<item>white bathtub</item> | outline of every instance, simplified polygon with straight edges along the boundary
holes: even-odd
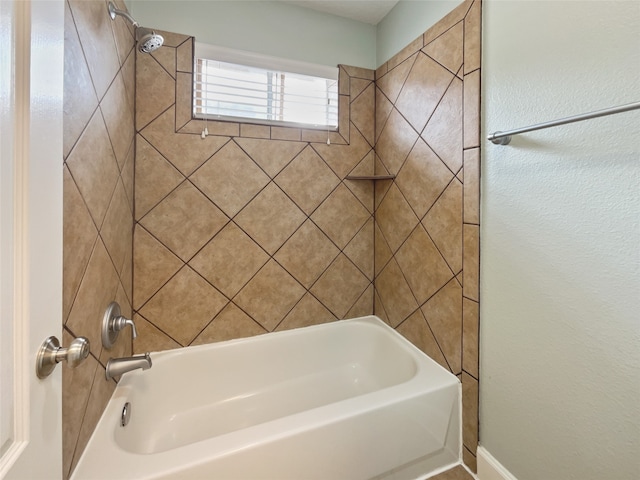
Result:
[[[370,316],[249,338],[151,354],[153,363],[151,370],[129,372],[122,377],[73,474],[71,479],[213,479],[336,480],[381,478],[414,479],[459,461],[461,444],[460,409],[460,384],[457,378],[437,364],[376,317]],[[125,428],[119,425],[124,403],[131,402],[131,420]]]

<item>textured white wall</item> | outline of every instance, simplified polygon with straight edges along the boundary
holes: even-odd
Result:
[[[517,136],[508,147],[483,144],[481,247],[481,316],[480,443],[520,480],[636,479],[640,470],[640,256],[640,111],[636,111]],[[483,9],[483,135],[640,100],[640,1],[485,1]]]
[[[286,3],[264,0],[255,1],[149,0],[130,0],[132,14],[140,24],[149,27],[195,36],[197,41],[230,48],[260,53],[272,56],[309,62],[336,67],[339,63],[366,68],[376,68],[375,39],[375,26],[331,15]]]

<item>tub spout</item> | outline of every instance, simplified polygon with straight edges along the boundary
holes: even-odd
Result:
[[[110,358],[107,364],[105,372],[107,380],[130,371],[140,368],[144,370],[151,368],[152,364],[150,355],[147,351],[147,353],[130,357],[116,358]]]

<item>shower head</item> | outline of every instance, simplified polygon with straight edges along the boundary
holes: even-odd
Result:
[[[113,2],[108,2],[108,8],[109,14],[112,20],[115,20],[116,15],[124,16],[136,29],[136,41],[138,44],[138,50],[142,53],[150,53],[158,49],[163,45],[164,39],[161,35],[157,34],[153,31],[140,26],[138,22],[134,20],[132,16],[128,12],[117,9]]]
[[[143,53],[149,53],[155,51],[163,45],[164,39],[162,36],[154,32],[154,31],[143,28],[139,28],[136,32],[136,37],[138,44],[138,50]]]

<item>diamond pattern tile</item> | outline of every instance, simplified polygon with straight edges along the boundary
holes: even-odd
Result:
[[[241,148],[269,175],[273,178],[297,155],[302,151],[306,144],[302,142],[298,142],[271,140],[267,140],[252,138],[237,138],[236,141]]]
[[[461,373],[462,365],[461,339],[462,335],[462,289],[455,279],[452,279],[427,302],[421,309],[443,353],[451,371],[455,374]]]
[[[380,158],[388,171],[392,174],[397,174],[402,166],[407,156],[415,144],[418,135],[397,110],[393,109],[381,134],[376,145],[376,153]]]
[[[122,65],[121,70],[127,94],[129,108],[135,111],[135,85],[136,81],[135,76],[135,59],[136,57],[135,50],[131,50],[129,54]],[[134,116],[134,123],[135,121],[135,112],[133,112]]]
[[[420,52],[415,63],[403,86],[395,106],[418,132],[422,131],[454,76],[454,75],[436,62]]]
[[[231,141],[224,146],[190,177],[193,183],[230,217],[234,216],[269,182],[269,178],[235,142]]]
[[[182,173],[187,177],[192,173],[225,144],[229,141],[228,137],[211,135],[203,139],[197,134],[175,134],[175,107],[173,106],[164,112],[139,133]]]
[[[392,259],[377,277],[375,285],[376,291],[387,315],[388,320],[391,326],[396,327],[419,307],[402,272],[395,259]]]
[[[272,259],[258,273],[239,293],[233,301],[268,331],[272,331],[289,312],[305,293],[305,289],[289,274]]]
[[[351,122],[365,138],[369,144],[373,146],[375,142],[375,86],[371,84],[352,102],[350,108]]]
[[[422,313],[418,310],[403,322],[397,329],[401,334],[442,366],[448,370],[450,370],[444,356],[439,347],[437,342]]]
[[[100,106],[107,129],[114,151],[115,156],[120,168],[124,165],[125,160],[135,134],[133,112],[130,106],[122,75],[119,73],[115,78],[108,90]]]
[[[376,85],[392,103],[395,103],[402,88],[416,60],[417,54],[410,57],[391,70],[381,78],[376,81]]]
[[[94,319],[102,318],[106,306],[112,301],[116,294],[118,286],[118,275],[102,241],[98,239],[92,253],[84,275],[65,325],[76,335],[83,335],[88,338],[93,348],[93,352],[99,356],[101,349],[101,338],[100,323]]]
[[[229,303],[201,333],[196,338],[191,344],[196,345],[206,344],[239,338],[244,338],[267,333],[267,331],[233,303]]]
[[[354,77],[359,78],[370,80],[374,80],[375,72],[374,70],[348,65],[342,65],[345,71],[350,77]]]
[[[65,419],[62,426],[63,442],[62,448],[63,460],[63,475],[67,478],[71,468],[78,437],[82,424],[82,416],[76,413],[85,412],[98,363],[93,356],[89,356],[86,360],[75,368],[67,368],[62,371],[62,414]],[[64,345],[68,345],[73,339],[68,330],[64,329],[62,340]]]
[[[370,217],[370,213],[366,209],[349,190],[348,188],[341,184],[334,191],[313,214],[311,218],[336,245],[341,249],[345,247]]]
[[[121,65],[123,64],[130,53],[131,53],[135,43],[133,33],[133,28],[127,20],[121,16],[117,16],[111,24]],[[128,9],[122,0],[116,0],[114,3],[118,9],[125,10]],[[131,105],[133,108],[133,103]]]
[[[120,180],[117,184],[103,223],[100,233],[109,254],[119,273],[127,256],[131,251],[133,233],[132,228],[133,219],[125,193],[123,184]]]
[[[150,232],[184,261],[188,260],[214,236],[227,222],[228,218],[200,192],[190,183],[190,182],[185,181],[144,217],[140,223]]]
[[[422,133],[422,137],[446,164],[452,172],[457,172],[462,165],[462,81],[457,78],[454,78],[433,115],[430,119]]]
[[[246,234],[231,221],[191,260],[190,265],[194,269],[228,297],[232,298],[268,260],[269,256]]]
[[[370,283],[368,279],[361,272],[344,254],[340,254],[318,281],[309,291],[317,298],[338,318],[344,318],[345,315],[358,299]]]
[[[177,57],[177,71],[182,72],[186,72],[190,73],[193,72],[193,62],[192,58],[193,54],[193,45],[194,41],[193,36],[177,47],[176,55]]]
[[[189,267],[185,266],[142,307],[139,313],[183,346],[189,345],[204,328],[224,307],[229,302],[226,298]]]
[[[331,322],[338,319],[312,295],[307,293],[296,305],[277,327],[277,331],[303,327]]]
[[[101,113],[97,109],[77,143],[67,158],[67,164],[72,175],[96,225],[101,226],[119,175],[118,167]]]
[[[165,47],[156,50],[150,54],[162,67],[168,74],[175,78],[176,74],[176,49],[172,47],[163,46]]]
[[[462,269],[462,186],[458,180],[454,179],[446,189],[442,195],[427,214],[422,223],[444,257],[453,272],[459,273]]]
[[[271,183],[235,217],[235,222],[272,256],[305,220],[306,216],[275,184]]]
[[[374,241],[375,250],[374,253],[375,273],[376,277],[382,270],[386,265],[393,255],[389,246],[380,229],[378,223],[375,224]]]
[[[136,129],[141,130],[163,112],[175,103],[175,80],[160,64],[152,55],[144,54],[146,55],[137,55],[136,60]],[[159,49],[166,51],[166,47]]]
[[[164,37],[164,42],[163,46],[170,47],[177,47],[182,44],[186,41],[190,41],[191,37],[187,35],[170,32],[165,31],[156,29],[155,31]]]
[[[424,45],[422,35],[416,38],[391,58],[387,62],[389,69],[393,69],[402,62],[409,58],[421,49]]]
[[[339,178],[344,178],[368,153],[372,148],[359,131],[352,129],[350,139],[350,144],[346,145],[341,145],[333,144],[329,145],[323,144],[313,144],[313,147],[316,151],[334,171]]]
[[[312,213],[337,185],[340,181],[333,172],[313,149],[309,146],[302,151],[274,180],[288,196],[308,215]]]
[[[178,348],[182,346],[139,314],[134,314],[134,320],[138,333],[138,337],[133,342],[133,353],[138,354],[153,351],[163,351]]]
[[[376,219],[382,233],[387,241],[389,246],[394,253],[406,239],[419,221],[411,208],[396,185],[395,184],[390,187],[389,191],[376,211]]]
[[[309,289],[340,252],[324,233],[312,222],[307,220],[290,238],[277,253],[274,257],[281,265],[303,285]]]
[[[138,134],[136,142],[135,169],[135,212],[138,220],[145,215],[186,178],[142,137]]]
[[[349,89],[350,101],[352,102],[368,87],[374,83],[370,80],[355,77],[351,77],[349,83]]]
[[[374,297],[373,299],[374,289],[373,284],[370,284],[364,292],[347,313],[344,318],[355,318],[374,314],[373,310],[374,304]]]
[[[372,253],[374,249],[374,221],[372,216],[360,231],[354,237],[344,249],[343,252],[361,271],[369,280],[373,280],[374,270],[374,257]]]
[[[453,177],[452,173],[440,160],[424,141],[418,140],[399,173],[396,179],[396,184],[418,217],[421,219],[442,193]]]
[[[429,298],[454,276],[435,246],[423,228],[419,225],[412,233],[396,254],[397,261],[411,289],[419,304],[423,303]]]
[[[131,146],[131,147],[128,153],[121,171],[121,177],[125,190],[125,192],[131,213],[134,212],[134,180],[135,146],[135,141]]]
[[[376,88],[375,105],[375,139],[377,143],[381,133],[391,112],[393,109],[393,105],[388,99],[382,92],[379,88]]]
[[[423,38],[424,45],[426,45],[445,32],[460,21],[464,19],[473,1],[474,0],[465,0],[424,33]]]
[[[82,420],[82,426],[78,435],[78,443],[71,468],[73,469],[79,460],[81,453],[82,447],[86,446],[94,430],[116,387],[116,383],[104,381],[105,377],[105,369],[99,364],[95,371],[92,385],[87,403],[87,408],[84,413]]]
[[[78,0],[70,0],[70,6],[79,37],[96,91],[98,99],[101,100],[119,69],[119,61],[111,27],[111,19],[105,12],[106,6],[101,2],[90,2]]]
[[[98,104],[95,91],[73,20],[69,4],[65,1],[64,78],[64,90],[63,94],[64,106],[64,112],[73,112],[73,115],[65,114],[63,125],[63,154],[65,159],[90,119]]]
[[[374,182],[369,181],[351,180],[345,180],[344,183],[349,189],[372,214],[374,210]],[[375,165],[374,161],[375,157],[375,153],[372,149],[365,157],[349,174],[355,176],[369,176],[374,174]]]
[[[447,31],[423,48],[422,51],[436,61],[455,74],[462,65],[463,59],[463,41],[464,35],[463,22],[460,22]]]
[[[379,180],[374,182],[374,203],[376,210],[384,199],[390,188],[394,184],[394,180]],[[375,168],[374,170],[376,175],[389,175],[390,173],[377,155],[375,155]]]
[[[134,231],[134,273],[133,306],[137,310],[164,284],[183,266],[183,262],[143,228],[137,224]]]
[[[63,172],[63,306],[63,319],[66,320],[84,273],[96,240],[98,233],[88,211],[76,186],[66,167]]]
[[[382,320],[387,324],[391,325],[387,314],[382,303],[379,295],[376,289],[374,289],[374,315],[378,316]]]

